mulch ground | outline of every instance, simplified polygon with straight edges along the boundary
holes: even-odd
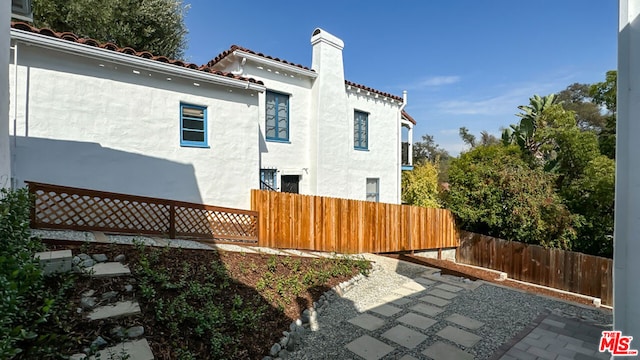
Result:
[[[184,249],[172,249],[163,252],[155,266],[165,269],[172,269],[179,272],[186,259],[194,269],[200,266],[209,266],[213,262],[223,263],[230,284],[218,299],[221,303],[232,303],[237,295],[244,299],[248,305],[265,309],[257,328],[245,331],[241,328],[226,329],[234,334],[233,353],[228,358],[241,359],[262,359],[268,352],[272,344],[279,341],[283,331],[288,330],[291,322],[299,318],[302,311],[310,307],[321,295],[332,287],[357,275],[360,271],[354,267],[349,275],[331,277],[321,285],[311,287],[297,295],[271,293],[265,297],[265,293],[256,290],[256,285],[262,278],[268,267],[275,277],[288,277],[292,270],[280,263],[273,268],[273,256],[260,254]],[[136,276],[104,279],[94,279],[84,276],[78,278],[72,290],[74,308],[80,308],[81,293],[94,289],[100,300],[100,294],[110,291],[118,291],[118,296],[112,300],[99,301],[97,305],[123,300],[136,299],[140,304],[142,312],[141,316],[113,320],[111,319],[89,322],[84,319],[86,313],[75,313],[70,322],[69,335],[78,339],[75,349],[68,349],[69,354],[79,352],[90,344],[97,336],[101,336],[111,344],[118,342],[109,331],[117,326],[127,327],[137,325],[144,325],[145,335],[157,359],[178,359],[176,348],[187,348],[199,358],[210,358],[206,342],[189,338],[190,329],[184,329],[185,338],[178,339],[170,337],[169,324],[156,320],[154,304],[143,300]],[[71,249],[74,255],[81,253],[92,254],[106,254],[109,260],[122,253],[127,257],[125,262],[134,270],[140,258],[140,251],[131,245],[101,244],[86,244],[80,245],[76,243],[48,241],[48,247],[52,250]],[[298,260],[299,268],[296,273],[303,273],[309,269],[318,267],[318,261],[311,258],[291,256],[291,260]],[[131,292],[123,291],[124,286],[131,283],[135,289]],[[158,297],[168,296],[159,292]]]

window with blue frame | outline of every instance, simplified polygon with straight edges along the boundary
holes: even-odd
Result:
[[[266,190],[277,191],[277,169],[260,169],[260,190]]]
[[[354,148],[361,150],[368,150],[368,113],[356,110],[354,114]]]
[[[180,105],[180,145],[190,147],[208,147],[207,134],[207,108],[200,106],[182,103]]]
[[[289,95],[269,91],[267,91],[266,96],[266,139],[276,141],[289,141]]]

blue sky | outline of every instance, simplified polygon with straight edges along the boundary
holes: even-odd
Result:
[[[357,1],[351,0],[302,2],[282,0],[277,2],[183,0],[190,5],[185,21],[189,31],[186,59],[201,65],[234,44],[306,66],[311,66],[310,36],[317,26],[343,39],[345,46],[343,53],[346,79],[400,96],[405,88],[409,96],[406,110],[419,122],[414,131],[414,142],[424,134],[431,134],[440,145],[455,155],[464,148],[458,134],[459,127],[466,126],[477,135],[482,129],[498,135],[501,128],[516,122],[517,105],[525,104],[533,94],[544,95],[558,91],[575,82],[588,83],[603,81],[607,70],[616,69],[617,43],[617,0],[540,0],[535,2],[515,0],[453,0]]]

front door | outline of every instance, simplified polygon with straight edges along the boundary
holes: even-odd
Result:
[[[300,176],[298,175],[282,175],[281,178],[281,190],[282,192],[293,193],[299,193],[299,186]]]

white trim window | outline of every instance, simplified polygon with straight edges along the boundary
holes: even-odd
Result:
[[[366,200],[369,201],[375,202],[379,202],[379,178],[367,178],[366,181]]]

